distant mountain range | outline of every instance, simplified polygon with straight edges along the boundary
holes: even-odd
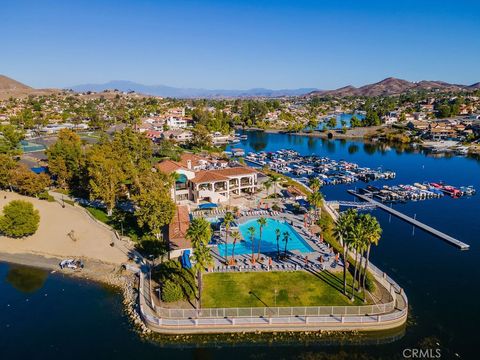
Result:
[[[480,88],[480,82],[470,85],[451,84],[441,81],[425,81],[415,82],[389,77],[379,82],[362,86],[357,88],[351,85],[334,90],[320,90],[313,88],[286,89],[276,90],[261,88],[256,88],[245,90],[230,90],[220,89],[216,90],[197,88],[180,88],[162,85],[144,85],[129,81],[113,81],[103,84],[89,84],[74,86],[70,89],[79,92],[84,92],[88,91],[101,92],[115,89],[126,92],[133,91],[141,94],[166,97],[187,98],[236,98],[259,97],[306,96],[334,96],[338,97],[353,96],[382,96],[397,95],[412,90],[433,90],[437,89],[443,91],[472,91]],[[4,75],[0,75],[0,99],[5,98],[32,95],[44,95],[62,91],[59,89],[34,89]]]
[[[277,90],[262,88],[256,88],[244,90],[213,89],[193,88],[181,88],[162,85],[145,85],[129,81],[112,81],[102,84],[88,84],[73,86],[71,89],[78,92],[93,91],[100,92],[106,90],[111,90],[115,89],[126,92],[133,91],[143,94],[165,97],[186,98],[230,98],[253,97],[269,97],[298,96],[307,94],[318,89],[312,88],[286,89]]]
[[[310,96],[335,96],[339,97],[354,96],[365,96],[369,97],[376,96],[388,96],[401,94],[411,90],[426,90],[457,91],[472,91],[476,89],[480,89],[480,82],[470,85],[466,85],[452,84],[441,81],[428,81],[424,80],[419,82],[412,82],[396,78],[390,77],[379,82],[362,86],[357,88],[351,85],[334,90],[317,90],[307,94]]]

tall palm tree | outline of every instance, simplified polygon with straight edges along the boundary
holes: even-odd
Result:
[[[317,192],[313,192],[309,194],[307,199],[310,204],[311,205],[312,205],[315,211],[315,216],[318,221],[319,216],[318,215],[318,209],[320,209],[322,205],[323,201],[323,196],[318,190]]]
[[[277,174],[271,174],[270,176],[272,184],[273,184],[274,188],[274,196],[276,199],[277,193],[277,188],[278,182],[279,182],[281,177]]]
[[[228,237],[230,229],[231,224],[234,220],[234,217],[232,213],[231,212],[227,212],[225,215],[224,219],[225,231],[225,261],[227,264],[228,260]]]
[[[262,239],[263,227],[266,226],[267,222],[267,220],[265,217],[261,217],[257,219],[257,223],[259,224],[259,230],[260,234],[258,246],[258,253],[257,260],[260,260],[261,243]]]
[[[284,253],[284,258],[288,257],[287,256],[287,246],[290,236],[290,235],[286,230],[283,234],[283,241],[285,242]]]
[[[351,229],[351,237],[349,243],[351,250],[355,251],[355,256],[354,273],[352,281],[352,287],[351,300],[354,301],[355,291],[355,285],[357,276],[357,272],[359,267],[359,258],[362,247],[364,243],[364,235],[363,226],[358,222],[358,216],[355,222]]]
[[[319,179],[317,178],[311,178],[309,182],[309,186],[314,193],[319,191],[321,187],[321,183]]]
[[[280,241],[281,232],[279,228],[276,228],[275,232],[276,236],[277,253],[277,258],[280,258],[279,239]]]
[[[201,299],[203,287],[203,280],[202,275],[205,268],[207,268],[213,264],[213,258],[209,249],[208,244],[211,238],[212,232],[210,223],[203,218],[196,218],[191,222],[186,234],[186,238],[191,241],[193,249],[193,256],[195,261],[194,270],[197,274],[197,282],[198,294],[196,308],[200,310],[201,304]]]
[[[256,233],[255,227],[251,226],[247,229],[247,230],[250,236],[251,241],[252,245],[252,254],[251,261],[254,265],[255,261],[255,257],[254,255],[255,251],[254,242],[255,231]]]
[[[347,295],[347,277],[348,251],[349,247],[348,244],[350,240],[351,231],[356,215],[356,210],[350,209],[345,212],[341,213],[335,225],[334,231],[334,235],[339,241],[343,248],[343,264],[344,262],[343,271],[344,295],[348,296]]]
[[[269,181],[266,181],[263,185],[265,189],[267,194],[267,199],[269,195],[269,189],[270,189],[272,185],[272,181],[271,180],[267,180]]]
[[[230,264],[235,264],[235,247],[237,240],[239,240],[241,237],[241,235],[239,231],[238,230],[234,230],[231,235],[233,239],[232,254],[231,260]]]
[[[362,285],[364,294],[364,301],[366,301],[365,290],[365,285],[368,268],[371,245],[377,245],[381,237],[382,231],[377,219],[369,214],[366,214],[362,219],[363,225],[365,229],[366,251],[365,262],[362,281]]]

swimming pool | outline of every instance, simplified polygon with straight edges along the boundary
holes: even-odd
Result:
[[[308,253],[314,251],[288,223],[286,223],[282,220],[278,220],[267,218],[267,224],[263,227],[261,245],[261,253],[266,254],[273,254],[277,252],[276,233],[276,229],[279,229],[281,233],[279,243],[280,251],[284,251],[285,243],[283,240],[285,231],[289,234],[289,239],[287,245],[287,250],[296,250],[302,253]],[[238,226],[244,240],[237,243],[235,247],[235,255],[252,254],[252,244],[250,235],[248,229],[251,227],[255,227],[254,244],[255,253],[258,253],[258,245],[260,238],[260,227],[256,219],[252,219]],[[225,244],[223,243],[218,245],[220,255],[225,255]],[[231,256],[233,239],[229,238],[229,242],[227,250],[229,256]]]

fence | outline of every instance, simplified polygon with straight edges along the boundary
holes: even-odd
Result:
[[[357,306],[325,306],[303,307],[261,307],[239,308],[215,308],[193,309],[170,309],[155,307],[156,312],[161,318],[177,319],[200,318],[228,318],[275,317],[335,316],[368,315],[384,314],[395,310],[395,301],[384,304]]]
[[[328,306],[306,307],[276,307],[254,308],[224,308],[190,309],[167,309],[156,306],[152,301],[152,295],[150,287],[150,280],[148,272],[140,274],[140,312],[143,319],[148,324],[165,330],[169,328],[174,332],[191,327],[205,326],[214,329],[229,328],[237,326],[264,326],[272,328],[287,328],[291,326],[309,327],[328,326],[347,326],[351,324],[354,328],[360,325],[374,326],[391,323],[398,327],[398,321],[406,318],[408,310],[408,301],[404,292],[396,283],[377,268],[371,264],[371,269],[378,281],[387,286],[393,298],[391,302],[382,304],[358,306]],[[403,299],[402,310],[397,308],[397,292]],[[145,312],[145,307],[152,309],[152,313]]]

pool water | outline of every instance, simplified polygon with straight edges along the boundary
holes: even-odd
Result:
[[[284,234],[286,231],[290,236],[287,245],[287,250],[295,250],[304,253],[309,253],[314,251],[288,223],[286,223],[282,220],[278,220],[267,218],[267,224],[263,227],[261,243],[261,253],[266,254],[273,254],[277,252],[276,231],[277,227],[281,232],[279,243],[281,253],[285,249]],[[252,241],[248,230],[251,226],[255,228],[255,233],[253,241],[254,251],[256,254],[258,251],[258,246],[260,239],[260,227],[256,219],[252,219],[238,226],[244,240],[238,241],[235,247],[235,255],[252,254]],[[227,254],[231,257],[233,244],[232,245],[233,239],[229,238],[227,248]],[[223,243],[218,245],[219,253],[224,256],[226,245]]]

